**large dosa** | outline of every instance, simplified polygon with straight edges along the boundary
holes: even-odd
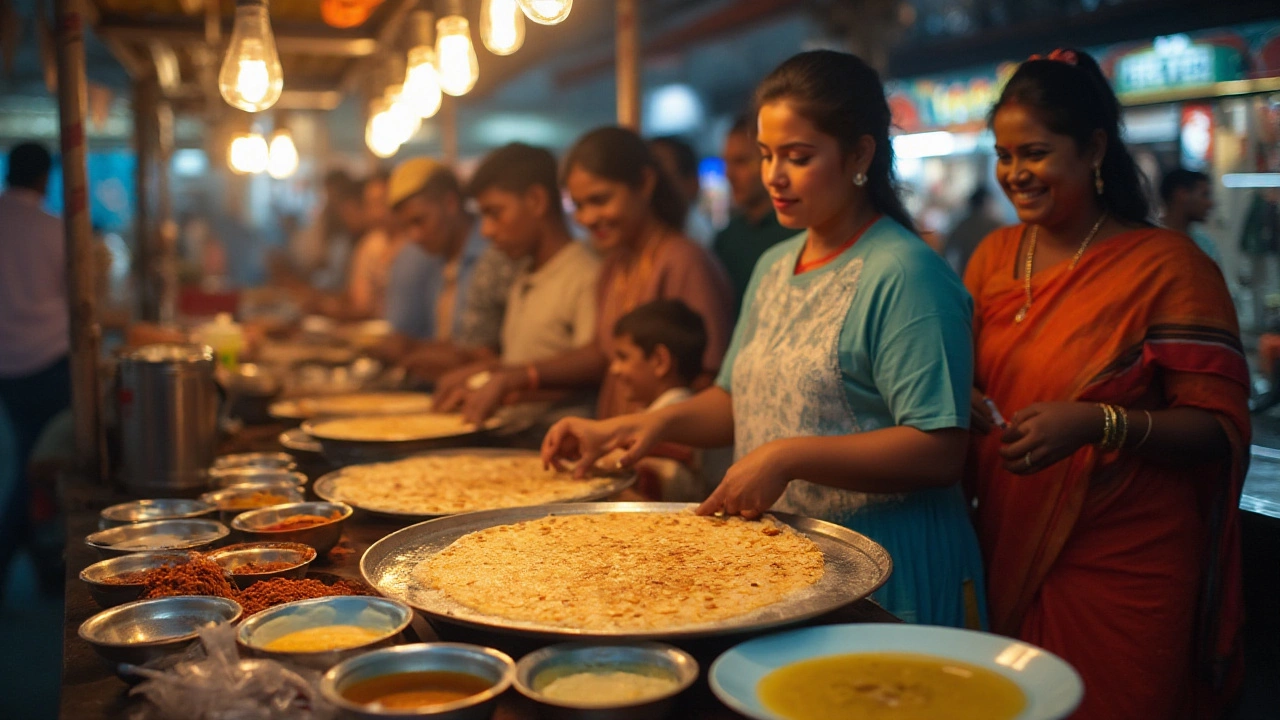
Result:
[[[465,422],[460,414],[418,413],[414,414],[375,416],[362,416],[321,421],[311,426],[309,431],[312,436],[323,439],[355,441],[402,441],[459,435],[475,431],[479,427]]]
[[[597,515],[554,516],[472,532],[420,564],[415,571],[416,580],[481,613],[509,619],[548,624],[588,631],[655,631],[716,622],[770,605],[817,582],[823,574],[823,554],[811,540],[769,517],[759,521],[694,516],[690,513],[609,513]]]
[[[417,457],[393,462],[347,467],[333,483],[333,497],[367,510],[418,515],[442,515],[479,510],[536,505],[573,500],[584,497],[613,483],[614,479],[597,477],[579,480],[567,472],[545,469],[539,456],[533,454],[502,457],[468,454]]]

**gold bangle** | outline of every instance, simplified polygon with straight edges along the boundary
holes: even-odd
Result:
[[[1119,430],[1114,449],[1117,450],[1123,449],[1127,438],[1129,426],[1127,412],[1123,407],[1116,406],[1114,409],[1117,413],[1119,418]]]
[[[1100,448],[1105,450],[1109,445],[1114,435],[1114,417],[1108,405],[1100,403],[1097,406],[1102,409],[1104,423],[1103,432],[1103,436],[1098,445]]]
[[[1133,449],[1136,450],[1142,447],[1148,439],[1151,433],[1153,424],[1153,416],[1149,411],[1143,410],[1148,420],[1148,424],[1145,432],[1141,440],[1135,445]]]

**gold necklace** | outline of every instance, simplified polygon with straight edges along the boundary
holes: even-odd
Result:
[[[1031,277],[1037,243],[1038,225],[1033,225],[1029,241],[1024,270],[1025,303],[1016,314],[1014,318],[1015,324],[1024,321],[1031,307],[1033,298]],[[1105,211],[1098,219],[1076,252],[1069,266],[1069,270],[1074,270],[1089,245],[1096,236],[1106,218]]]

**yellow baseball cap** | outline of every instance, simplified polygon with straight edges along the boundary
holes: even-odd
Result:
[[[392,172],[389,179],[387,201],[389,206],[393,207],[423,189],[433,177],[442,172],[448,172],[448,168],[442,164],[426,157],[419,157],[406,160],[397,165]]]

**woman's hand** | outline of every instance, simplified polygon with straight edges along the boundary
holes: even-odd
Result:
[[[759,447],[731,466],[714,492],[695,511],[700,515],[708,515],[720,512],[731,515],[740,515],[747,519],[757,519],[781,497],[791,479],[786,460],[786,441],[774,441]]]
[[[574,477],[583,478],[592,470],[599,459],[610,452],[621,449],[626,451],[619,459],[619,467],[630,467],[646,455],[649,449],[661,439],[662,425],[652,414],[639,413],[617,417],[603,421],[594,421],[581,418],[566,418],[556,423],[545,436],[540,453],[544,464],[560,470],[566,469],[564,461],[577,462]]]
[[[971,388],[971,411],[970,430],[982,435],[990,434],[997,426],[996,421],[990,407],[987,403],[985,394],[976,388]]]
[[[504,403],[507,397],[522,390],[526,375],[520,370],[498,368],[491,371],[488,382],[473,390],[468,390],[461,405],[461,412],[466,422],[478,424],[488,420]]]
[[[1101,441],[1104,427],[1104,413],[1095,403],[1079,402],[1044,402],[1033,404],[1015,413],[1002,437],[1001,455],[1005,460],[1004,467],[1011,472],[1025,475],[1038,472],[1073,454],[1084,446]]]

